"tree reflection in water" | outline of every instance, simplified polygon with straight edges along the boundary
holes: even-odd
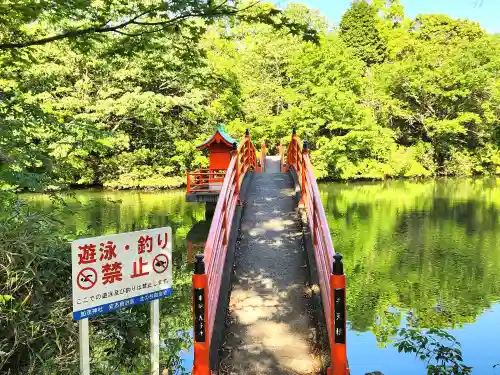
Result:
[[[421,182],[393,181],[382,183],[327,184],[320,186],[335,249],[344,255],[346,272],[348,279],[348,313],[351,331],[372,332],[380,348],[394,342],[397,329],[405,327],[424,328],[458,329],[467,323],[474,323],[476,319],[500,299],[500,274],[497,266],[500,260],[500,179],[465,180],[441,180]],[[496,361],[484,364],[489,372]],[[377,355],[377,350],[364,354],[368,357]]]

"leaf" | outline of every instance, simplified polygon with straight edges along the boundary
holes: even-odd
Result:
[[[1,295],[0,293],[0,304],[5,305],[8,303],[6,302],[13,300],[13,296],[9,295]]]
[[[30,296],[30,294],[28,294],[28,296],[27,294],[21,303],[20,306],[23,307],[26,305],[29,300]]]

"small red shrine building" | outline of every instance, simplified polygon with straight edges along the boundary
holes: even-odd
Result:
[[[216,127],[215,133],[203,143],[196,147],[200,150],[208,149],[209,155],[209,168],[187,173],[187,183],[186,200],[192,202],[198,202],[213,203],[217,202],[218,196],[224,180],[225,175],[231,160],[231,153],[236,145],[237,147],[237,141],[227,134],[223,125],[221,124]]]
[[[196,147],[200,150],[209,149],[209,170],[227,170],[231,159],[231,152],[233,149],[233,144],[237,142],[231,137],[226,133],[223,125],[218,125],[214,134],[202,144]]]

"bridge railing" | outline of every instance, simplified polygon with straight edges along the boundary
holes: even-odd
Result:
[[[235,209],[239,202],[240,187],[247,172],[251,170],[257,171],[257,152],[251,140],[247,129],[246,135],[238,147],[234,144],[230,163],[225,175],[213,217],[203,254],[196,255],[195,270],[193,277],[194,337],[194,354],[193,375],[210,375],[210,343],[212,339],[217,308],[220,295],[221,283]]]
[[[220,191],[226,174],[226,170],[212,169],[199,169],[198,171],[192,172],[187,172],[187,194],[197,192]]]
[[[308,145],[305,140],[302,145],[294,130],[286,153],[286,170],[293,169],[297,175],[301,190],[301,199],[298,206],[305,210],[313,244],[324,313],[327,325],[331,355],[331,368],[328,368],[327,375],[344,375],[349,374],[346,349],[346,299],[345,288],[346,284],[341,255],[335,253],[324,209],[308,151]]]
[[[280,143],[278,148],[280,159],[280,167],[282,172],[286,172],[286,168],[285,159],[284,154],[285,156],[285,147]]]
[[[260,154],[258,170],[259,172],[263,172],[265,169],[265,158],[267,151],[266,145],[264,141],[261,146],[261,150]]]
[[[190,264],[194,263],[194,258],[195,260],[194,254],[198,253],[203,252],[204,249],[206,244],[206,240],[200,243],[196,243],[188,239],[187,244],[187,262]]]

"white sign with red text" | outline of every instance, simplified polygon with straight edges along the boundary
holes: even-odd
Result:
[[[172,232],[170,227],[159,228],[76,240],[72,242],[72,277],[73,299],[73,318],[77,320],[84,319],[134,305],[162,298],[172,294]]]

